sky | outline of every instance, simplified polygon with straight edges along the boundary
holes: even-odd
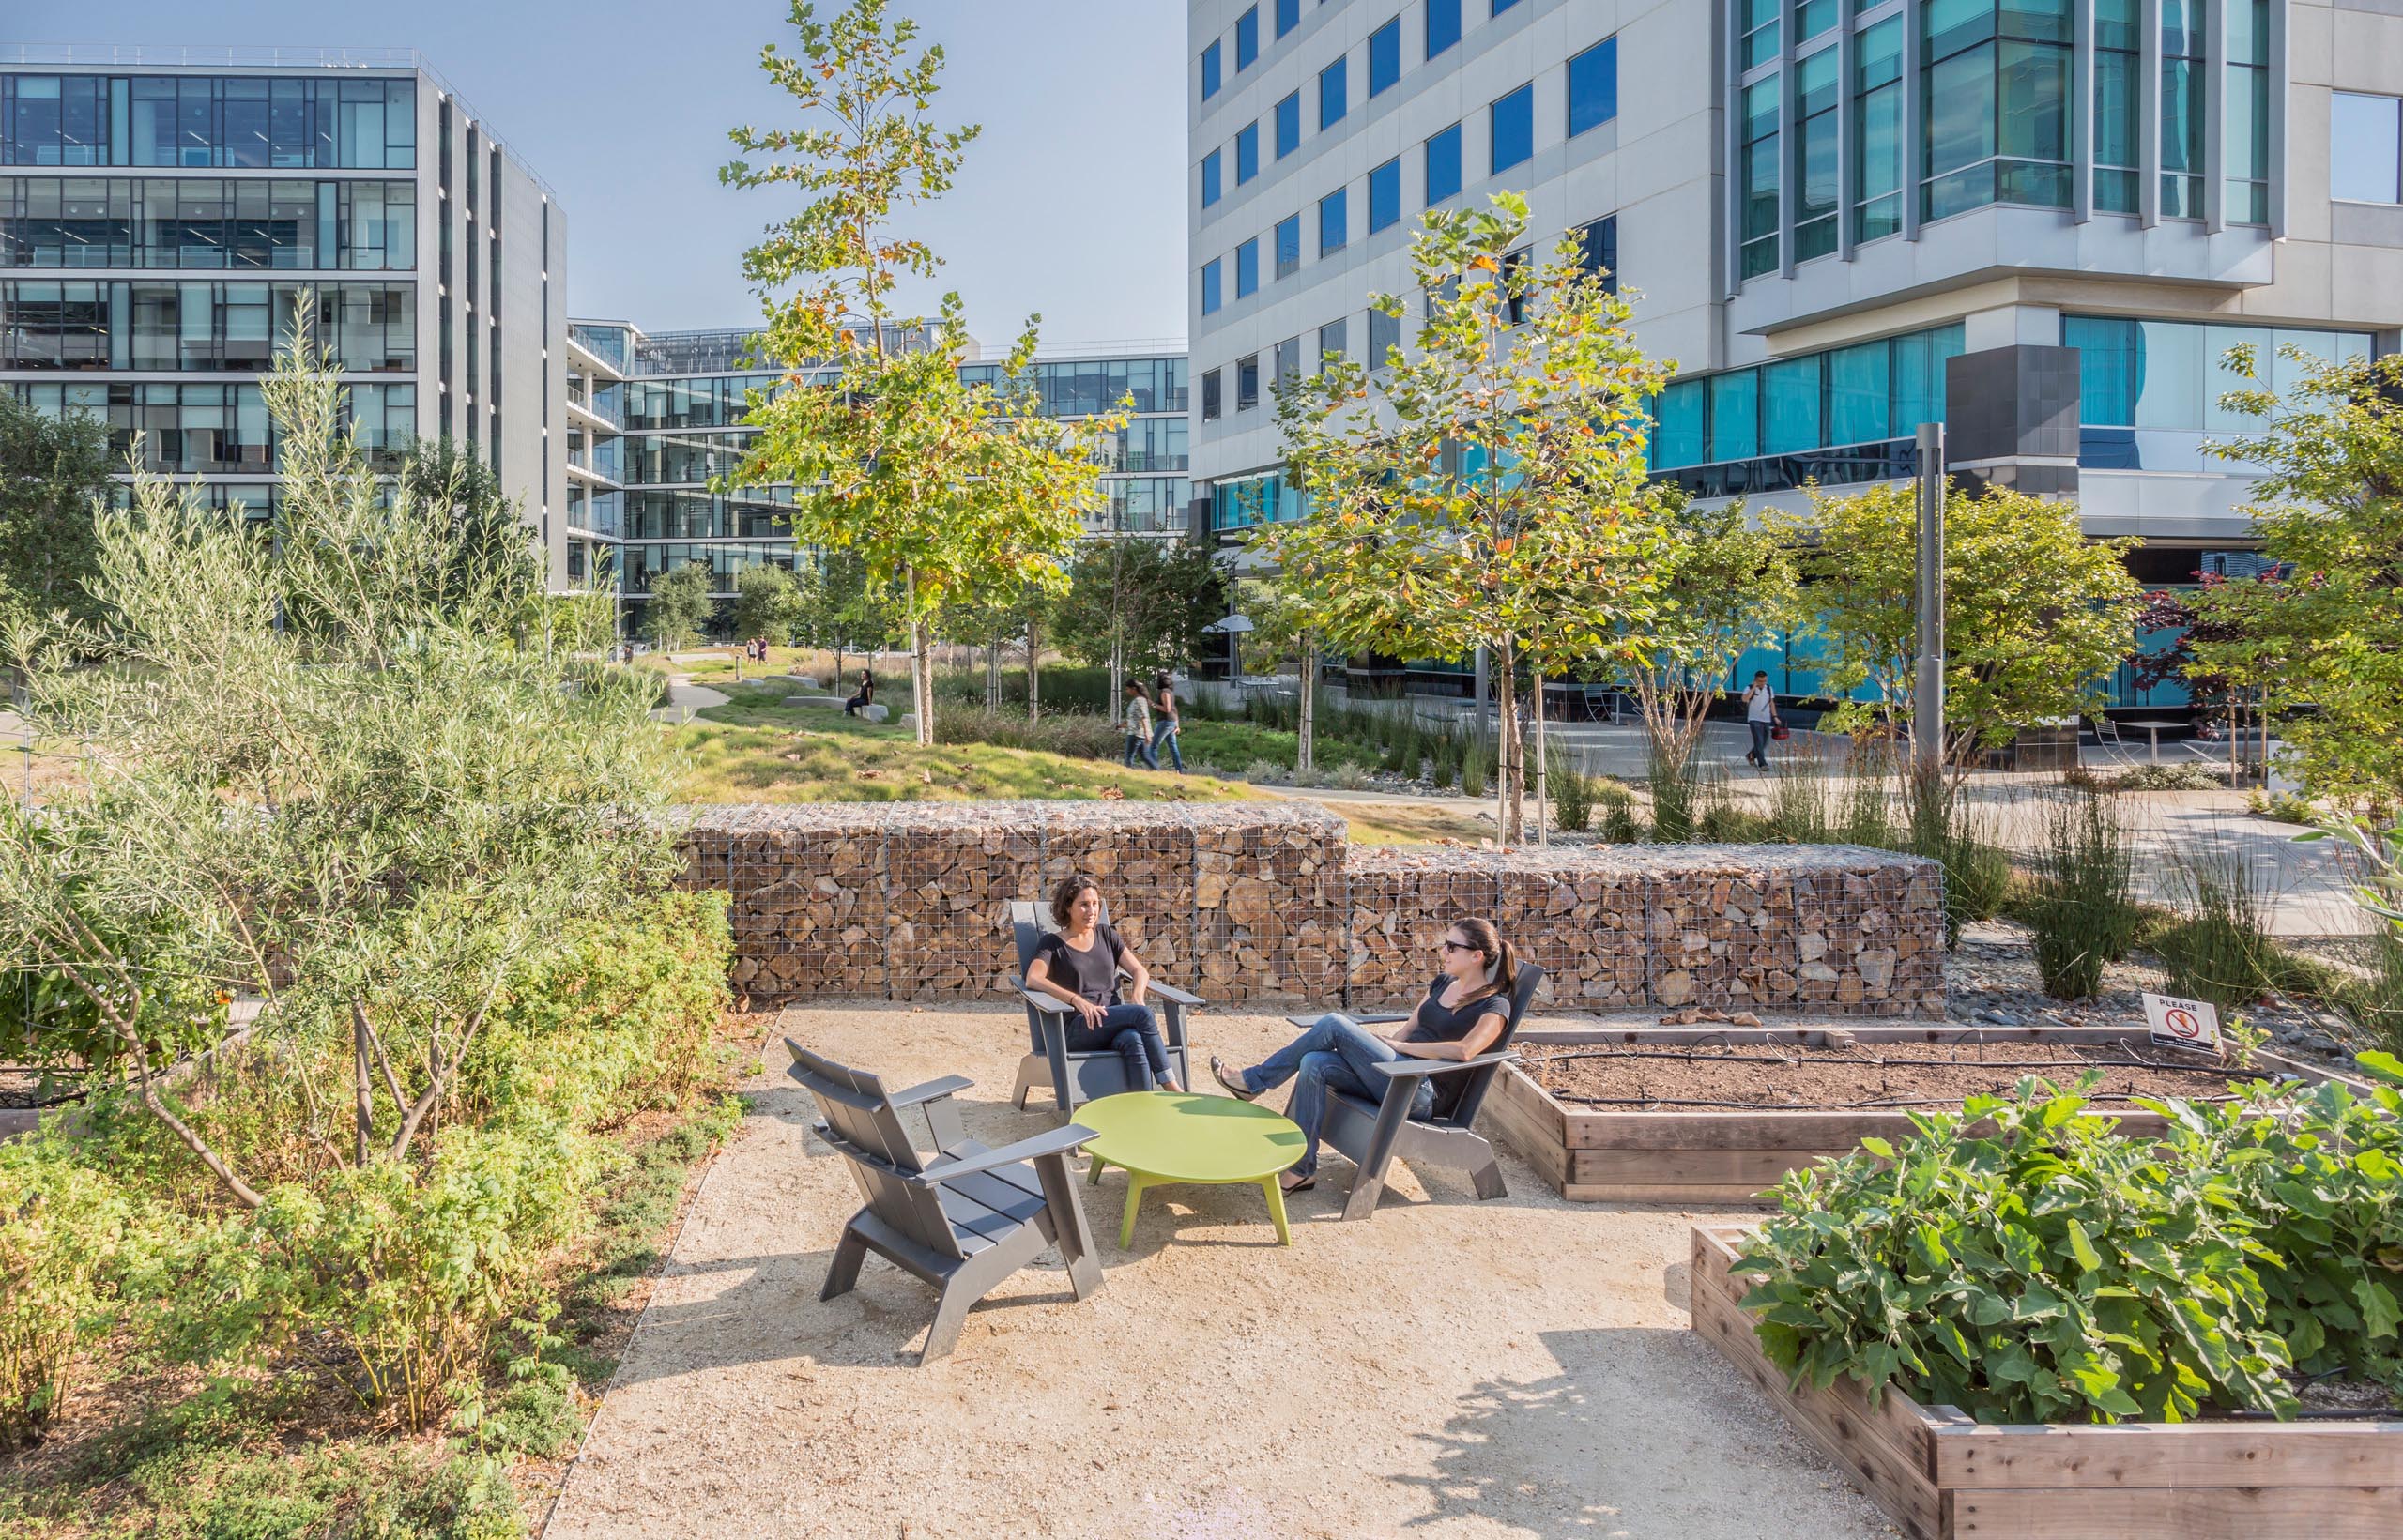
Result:
[[[760,312],[741,269],[741,254],[767,224],[799,207],[790,191],[723,190],[716,169],[733,155],[728,128],[799,126],[795,105],[758,70],[760,45],[793,40],[786,0],[89,0],[10,8],[10,42],[415,48],[555,191],[569,216],[568,305],[574,315],[629,320],[647,330],[750,324]],[[947,53],[936,121],[984,125],[950,195],[904,215],[903,232],[923,237],[947,262],[938,285],[915,300],[929,310],[942,287],[960,291],[972,332],[989,343],[1005,343],[1033,312],[1050,346],[1185,335],[1185,8],[1167,0],[895,0]]]

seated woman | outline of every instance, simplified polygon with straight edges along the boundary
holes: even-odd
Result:
[[[863,668],[856,693],[846,700],[844,709],[846,715],[855,715],[862,709],[873,703],[876,687],[876,682],[871,670]]]
[[[1090,876],[1071,875],[1061,883],[1050,901],[1051,916],[1058,929],[1041,938],[1026,974],[1027,988],[1060,999],[1076,1008],[1078,1019],[1069,1025],[1067,1045],[1071,1052],[1116,1051],[1124,1059],[1128,1090],[1183,1091],[1170,1063],[1167,1048],[1152,1010],[1142,1002],[1150,979],[1144,963],[1112,928],[1100,921],[1102,903],[1097,882]],[[1117,978],[1122,967],[1129,976],[1125,1000],[1120,998]]]
[[[1407,1058],[1466,1060],[1488,1051],[1505,1030],[1517,981],[1518,954],[1487,920],[1464,919],[1449,926],[1441,943],[1441,970],[1407,1021],[1389,1034],[1377,1032],[1339,1013],[1323,1015],[1307,1032],[1254,1067],[1233,1071],[1214,1056],[1209,1063],[1214,1077],[1232,1094],[1247,1101],[1299,1075],[1286,1113],[1307,1135],[1303,1157],[1279,1179],[1287,1192],[1306,1191],[1314,1182],[1322,1120],[1329,1091],[1343,1091],[1376,1105],[1384,1096],[1385,1078],[1373,1066]],[[1432,1112],[1436,1092],[1428,1079],[1419,1080],[1410,1116],[1423,1119]]]

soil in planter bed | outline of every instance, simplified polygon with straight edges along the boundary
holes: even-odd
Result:
[[[2124,1102],[2134,1096],[2205,1099],[2225,1096],[2233,1070],[2199,1056],[2136,1042],[2125,1044],[1982,1043],[1948,1046],[1923,1042],[1814,1047],[1793,1044],[1596,1044],[1527,1057],[1526,1071],[1563,1103],[1620,1110],[1780,1107],[1833,1109],[1954,1107],[1971,1094],[2010,1092],[2021,1077],[2038,1075],[2066,1088],[2089,1068],[2101,1070],[2105,1079],[2089,1096],[2099,1103]]]

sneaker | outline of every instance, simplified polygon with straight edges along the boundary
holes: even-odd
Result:
[[[1238,1074],[1232,1074],[1217,1056],[1213,1056],[1208,1065],[1215,1080],[1232,1096],[1247,1103],[1255,1100],[1261,1092],[1247,1089]]]

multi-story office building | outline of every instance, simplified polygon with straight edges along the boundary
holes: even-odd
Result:
[[[711,570],[714,594],[730,600],[741,571],[764,562],[791,568],[804,557],[789,531],[790,485],[712,492],[711,481],[733,474],[755,432],[741,426],[749,389],[773,386],[778,375],[745,367],[752,333],[743,329],[644,332],[622,321],[576,321],[569,328],[567,571],[575,577],[605,571],[615,573],[634,630],[640,631],[638,607],[657,575],[695,562]],[[1101,479],[1101,496],[1084,516],[1088,535],[1181,536],[1188,531],[1186,363],[1181,352],[1099,348],[1049,350],[1036,358],[1032,385],[1047,416],[1072,420],[1133,405]],[[1003,363],[967,364],[966,372],[989,383],[999,380]]]
[[[2236,426],[2215,404],[2230,383],[2218,359],[2240,341],[2334,357],[2394,350],[2403,320],[2403,15],[2382,0],[1190,0],[1192,471],[1215,529],[1293,516],[1267,385],[1331,350],[1378,359],[1414,326],[1365,312],[1370,292],[1408,290],[1408,236],[1427,207],[1475,205],[1503,188],[1527,193],[1538,235],[1575,229],[1632,292],[1641,343],[1680,370],[1658,408],[1652,465],[1702,496],[1794,502],[1807,480],[1838,486],[1912,474],[1917,423],[1947,420],[1953,468],[2077,500],[2089,533],[2139,535],[2138,576],[2174,584],[2244,550],[2249,476],[2199,451],[2203,438]]]
[[[492,465],[543,541],[555,586],[567,584],[565,217],[557,198],[415,53],[23,47],[0,53],[0,385],[44,409],[102,415],[120,455],[139,437],[146,469],[200,481],[210,498],[265,515],[276,498],[274,437],[257,383],[308,294],[318,336],[332,348],[345,381],[350,416],[371,456],[386,464],[416,439],[448,438]]]

